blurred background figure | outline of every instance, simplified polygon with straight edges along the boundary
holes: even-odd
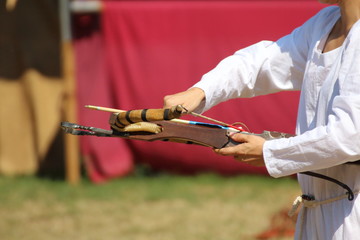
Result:
[[[63,94],[63,86],[60,57],[61,53],[58,8],[58,2],[45,0],[30,0],[22,1],[9,0],[0,2],[0,175],[25,175],[39,173],[45,165],[50,166],[46,160],[52,159],[52,167],[47,168],[47,173],[63,169],[62,158],[63,153],[62,144],[57,138],[61,113],[61,105]]]

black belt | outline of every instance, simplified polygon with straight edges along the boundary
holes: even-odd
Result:
[[[344,163],[346,164],[359,165],[360,165],[360,160],[356,160],[358,161],[350,162]]]
[[[301,174],[308,175],[314,177],[320,178],[334,183],[342,187],[347,190],[346,194],[348,195],[348,200],[351,201],[354,199],[354,194],[350,187],[347,185],[341,182],[336,179],[326,176],[325,175],[309,171],[300,173]],[[360,160],[356,160],[358,161],[344,163],[346,164],[359,165],[360,165]],[[303,197],[303,198],[308,199],[306,198],[314,200],[314,198],[315,197],[304,194]]]

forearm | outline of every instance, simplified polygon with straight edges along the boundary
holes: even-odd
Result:
[[[205,111],[222,102],[235,98],[246,98],[273,93],[286,90],[299,90],[301,86],[303,74],[298,68],[296,71],[293,65],[293,61],[301,61],[303,66],[306,62],[300,57],[295,60],[289,57],[288,51],[296,51],[290,49],[289,44],[291,36],[287,36],[277,42],[263,41],[246,48],[238,51],[233,55],[228,57],[223,60],[212,70],[204,75],[201,80],[192,87],[202,88],[205,93],[205,107],[201,110]]]

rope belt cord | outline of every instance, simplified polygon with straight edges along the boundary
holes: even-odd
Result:
[[[303,204],[304,207],[315,207],[320,205],[329,203],[346,198],[351,202],[354,198],[354,193],[349,186],[335,179],[318,173],[308,171],[306,172],[299,173],[306,175],[323,179],[334,183],[338,185],[347,190],[346,194],[337,197],[322,201],[315,201],[315,197],[310,195],[304,194],[300,196],[297,197],[294,202],[291,209],[288,214],[290,217],[294,215],[296,211],[300,204]],[[358,191],[355,193],[357,194],[360,192]]]
[[[345,194],[343,195],[325,200],[321,201],[316,201],[315,198],[308,195],[302,195],[297,197],[294,201],[292,207],[288,213],[288,214],[290,217],[294,216],[294,215],[296,211],[300,205],[301,204],[306,208],[314,208],[321,205],[327,204],[340,200],[347,198],[348,198],[348,194]],[[353,192],[354,195],[360,193],[360,191],[355,191],[357,192]]]
[[[331,203],[340,200],[347,198],[348,198],[348,194],[344,194],[344,195],[321,201],[316,201],[313,196],[306,195],[298,196],[295,200],[291,209],[288,213],[289,217],[295,216],[294,215],[299,206],[302,204],[302,208],[299,214],[300,214],[300,220],[299,239],[302,239],[304,220],[305,220],[305,216],[307,212],[306,210],[309,208],[314,208],[318,206]],[[356,195],[360,193],[360,191],[356,191],[352,193]]]

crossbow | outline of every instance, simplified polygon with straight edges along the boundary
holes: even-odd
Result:
[[[114,109],[91,106],[86,107],[99,110],[112,112],[109,121],[110,129],[105,129],[81,125],[74,123],[66,122],[62,122],[61,126],[65,133],[76,135],[86,135],[102,137],[118,137],[126,139],[150,141],[155,141],[159,140],[199,145],[216,149],[238,145],[242,143],[233,141],[230,135],[233,133],[238,133],[254,135],[262,137],[266,140],[271,140],[275,139],[292,137],[293,135],[285,133],[272,131],[264,131],[260,134],[252,133],[241,128],[215,120],[221,125],[207,123],[183,120],[178,118],[184,113],[184,108],[179,105],[168,109],[147,109],[126,111]],[[307,175],[324,179],[337,184],[347,190],[348,198],[350,201],[354,199],[354,193],[347,185],[337,180],[318,173],[306,171],[301,173]],[[307,199],[314,200],[312,196],[302,195],[303,199]],[[196,114],[198,117],[203,115]],[[213,119],[205,117],[210,120],[214,120]],[[360,163],[358,160],[356,164]]]
[[[201,122],[190,121],[178,119],[181,115],[183,110],[179,105],[169,109],[148,109],[124,111],[112,113],[109,120],[110,130],[93,127],[80,125],[75,123],[63,122],[61,124],[62,129],[67,133],[75,135],[88,135],[102,137],[117,137],[135,140],[154,141],[159,140],[199,145],[214,148],[221,148],[236,145],[240,143],[232,141],[229,134],[238,132],[260,136],[267,140],[289,137],[293,135],[284,133],[272,131],[265,131],[259,134],[251,133],[231,125],[226,126]]]

